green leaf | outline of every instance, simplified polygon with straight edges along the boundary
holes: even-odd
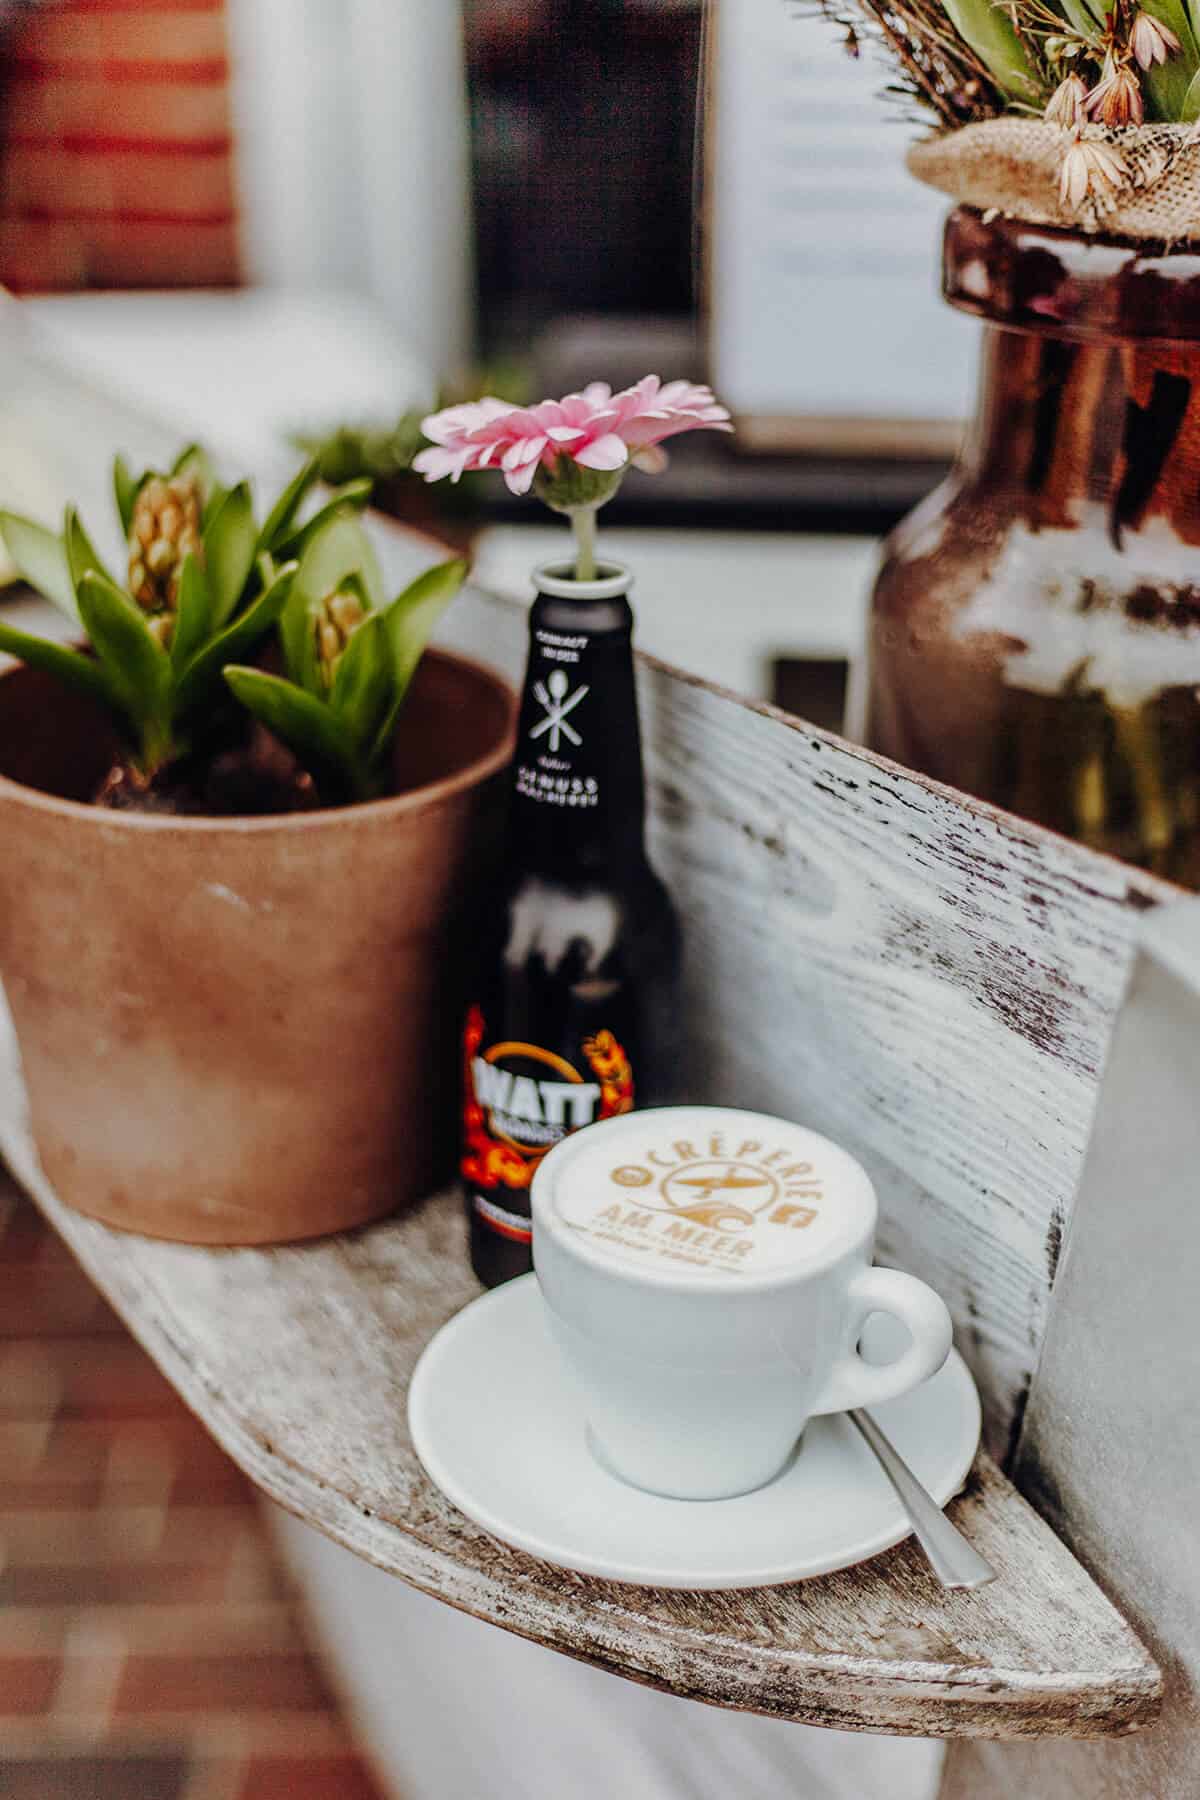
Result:
[[[78,612],[66,549],[60,537],[34,521],[5,511],[0,511],[0,532],[13,562],[24,579],[70,618],[78,622]]]
[[[1197,97],[1192,93],[1200,66],[1200,48],[1189,11],[1181,0],[1148,0],[1142,9],[1175,33],[1180,42],[1180,51],[1169,55],[1165,62],[1142,74],[1142,87],[1147,97],[1151,116],[1168,121],[1189,121],[1197,118]]]
[[[280,494],[270,511],[259,536],[259,549],[271,550],[289,530],[299,508],[310,489],[319,477],[319,459],[313,455],[301,467]]]
[[[212,628],[220,628],[236,609],[254,564],[257,545],[257,535],[248,483],[242,482],[228,493],[205,527],[203,538],[205,567],[210,597]]]
[[[269,730],[290,748],[327,797],[366,798],[371,792],[369,778],[356,757],[345,728],[331,708],[293,683],[256,669],[236,665],[225,668],[223,676],[237,699]]]
[[[468,572],[468,563],[463,559],[453,559],[427,570],[409,585],[386,610],[396,681],[407,688],[440,614],[460,590]]]
[[[1181,55],[1170,57],[1165,65],[1158,65],[1142,74],[1143,91],[1147,100],[1147,119],[1188,122],[1197,118],[1199,96],[1195,93],[1198,63],[1185,64]]]
[[[312,604],[293,581],[280,621],[280,635],[285,671],[293,682],[311,694],[319,695],[324,691],[318,669],[315,639],[315,626]]]
[[[328,703],[347,730],[360,756],[369,757],[383,719],[391,709],[393,681],[392,667],[384,614],[373,612],[355,629],[338,663]]]
[[[190,443],[178,454],[169,472],[170,477],[191,475],[197,477],[202,495],[206,500],[210,497],[216,484],[215,472],[210,458],[203,446],[198,443]]]
[[[340,513],[322,520],[320,528],[307,539],[295,583],[314,604],[343,585],[347,576],[356,572],[361,575],[371,606],[379,606],[385,597],[382,577],[371,541],[359,520],[352,515]]]
[[[376,610],[373,599],[361,570],[356,568],[345,575],[338,584],[338,591],[357,599],[364,612],[369,613]]]
[[[134,477],[122,455],[118,454],[113,461],[113,483],[115,499],[123,534],[127,540],[130,533],[135,502],[146,476]]]
[[[207,697],[227,665],[248,654],[277,621],[285,603],[296,567],[295,563],[285,565],[278,571],[273,582],[222,632],[212,638],[198,650],[179,679],[176,694],[176,715],[180,716]]]
[[[57,679],[65,686],[99,703],[115,716],[124,733],[131,733],[132,723],[114,687],[101,664],[94,659],[53,641],[27,634],[0,620],[0,649],[18,658],[28,666],[44,671]]]
[[[1029,104],[1038,105],[1042,95],[1042,84],[1002,4],[997,0],[943,0],[945,10],[957,30],[981,59],[997,84],[1006,95]]]
[[[95,570],[84,574],[79,584],[78,595],[81,619],[120,705],[139,726],[145,760],[149,768],[156,766],[168,743],[172,678],[169,658],[149,630],[144,613],[115,584]]]
[[[181,570],[176,619],[170,647],[170,659],[175,672],[182,670],[211,633],[211,602],[205,573],[195,555],[189,552],[185,557]]]
[[[1101,0],[1081,0],[1061,0],[1063,12],[1068,22],[1081,36],[1090,41],[1099,42],[1099,33],[1103,26],[1103,5]],[[1095,5],[1101,6],[1100,17],[1096,16]]]
[[[324,693],[317,665],[314,636],[316,612],[324,598],[346,585],[350,577],[361,576],[360,592],[369,608],[379,605],[383,589],[382,577],[372,545],[360,522],[351,515],[339,513],[327,518],[306,544],[280,624],[285,666],[291,679],[312,694]]]
[[[218,481],[214,481],[202,508],[201,526],[202,530],[215,518],[223,505],[230,490],[225,485]]]
[[[1179,113],[1179,120],[1186,123],[1196,120],[1200,115],[1200,72],[1191,80]]]
[[[348,483],[333,491],[328,501],[299,528],[279,540],[272,546],[276,553],[291,558],[302,555],[310,541],[321,532],[330,519],[351,512],[361,511],[369,500],[374,483],[367,477]]]
[[[467,574],[468,564],[458,558],[436,566],[418,577],[381,615],[387,631],[392,668],[392,700],[378,733],[372,752],[372,762],[381,761],[388,753],[402,707],[414,674],[438,620],[445,608],[458,592]]]
[[[80,583],[86,573],[95,572],[104,575],[111,583],[112,579],[90,540],[74,507],[68,505],[65,512],[63,540],[73,583],[77,596]]]

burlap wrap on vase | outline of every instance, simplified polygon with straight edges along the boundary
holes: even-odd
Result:
[[[1200,139],[1193,124],[1160,123],[1114,129],[1089,124],[1079,131],[1032,118],[1004,116],[933,136],[910,147],[907,166],[916,177],[966,205],[1031,222],[1169,245],[1200,239]],[[1116,152],[1123,169],[1117,185],[1095,180],[1077,208],[1064,203],[1059,194],[1064,161],[1076,140],[1104,144]]]

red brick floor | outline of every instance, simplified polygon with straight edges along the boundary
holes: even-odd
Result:
[[[194,1420],[28,1203],[0,1172],[0,1795],[5,1800],[382,1800],[320,1675],[244,1478]]]

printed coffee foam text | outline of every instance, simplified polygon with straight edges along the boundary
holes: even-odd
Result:
[[[638,1155],[616,1160],[610,1147],[599,1145],[563,1172],[554,1207],[564,1222],[621,1261],[672,1266],[698,1273],[737,1276],[801,1264],[825,1250],[847,1223],[827,1174],[796,1145],[716,1131],[708,1134],[645,1142]]]

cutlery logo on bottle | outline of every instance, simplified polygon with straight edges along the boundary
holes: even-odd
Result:
[[[545,682],[537,681],[533,688],[534,697],[544,709],[545,717],[531,729],[529,735],[532,740],[545,737],[551,754],[558,754],[563,737],[576,749],[583,744],[583,736],[568,719],[590,691],[586,683],[571,693],[568,675],[558,668],[552,670]]]

